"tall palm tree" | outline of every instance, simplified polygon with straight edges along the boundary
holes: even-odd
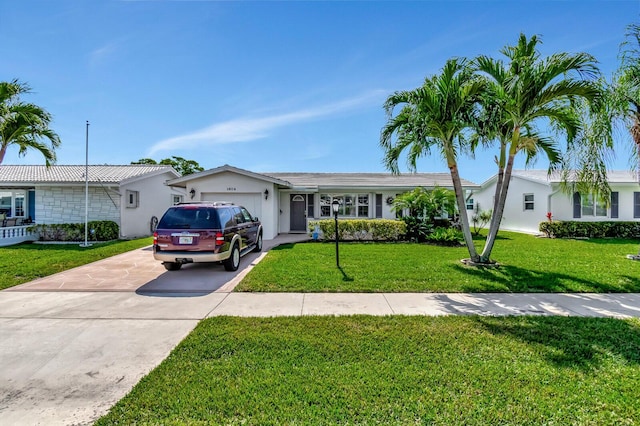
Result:
[[[559,53],[541,59],[537,47],[540,41],[535,35],[529,39],[522,33],[516,45],[503,48],[500,52],[508,58],[508,63],[485,56],[475,58],[475,69],[486,79],[486,90],[482,101],[485,117],[485,128],[480,130],[486,140],[498,141],[500,152],[496,159],[498,167],[498,177],[491,222],[486,242],[480,257],[480,263],[491,263],[490,257],[500,225],[505,205],[515,157],[519,154],[524,153],[528,161],[544,153],[550,161],[549,173],[562,164],[561,148],[557,141],[540,135],[536,131],[536,124],[549,124],[565,133],[570,142],[581,130],[581,123],[574,105],[586,102],[590,104],[598,102],[602,95],[601,87],[593,80],[599,73],[595,59],[586,53],[573,54]]]
[[[39,106],[21,101],[20,96],[30,92],[30,86],[15,79],[9,82],[0,82],[0,164],[2,164],[7,150],[10,145],[18,145],[19,155],[24,155],[30,149],[34,149],[40,152],[45,158],[46,165],[48,166],[56,161],[55,149],[60,145],[60,140],[57,134],[49,128],[52,117],[48,112]],[[49,139],[50,145],[42,140]]]
[[[437,150],[446,163],[450,171],[459,212],[464,239],[472,261],[477,261],[479,257],[474,246],[467,215],[457,160],[459,154],[467,152],[469,148],[464,132],[471,127],[475,104],[483,90],[483,81],[477,77],[464,59],[449,59],[440,74],[427,78],[422,86],[413,90],[396,92],[388,97],[384,105],[388,118],[386,125],[382,129],[380,143],[385,152],[384,165],[394,173],[399,173],[398,161],[403,152],[407,151],[407,166],[410,171],[416,171],[416,163],[419,158],[431,154],[432,149]],[[394,109],[398,106],[402,106],[399,112],[394,116]]]
[[[632,24],[627,27],[626,39],[621,46],[620,60],[621,62],[614,83],[613,95],[614,103],[614,107],[617,111],[618,115],[622,117],[626,124],[636,148],[635,152],[637,156],[638,164],[637,175],[640,184],[640,25],[636,24]]]

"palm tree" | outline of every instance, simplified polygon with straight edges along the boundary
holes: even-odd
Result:
[[[477,77],[464,59],[449,59],[440,74],[427,78],[422,86],[410,91],[399,91],[389,96],[384,105],[388,120],[381,133],[380,145],[385,151],[384,164],[393,173],[399,173],[398,161],[403,152],[407,150],[407,166],[410,171],[416,171],[416,163],[419,158],[431,154],[432,149],[436,149],[445,161],[450,171],[459,212],[464,239],[472,262],[478,261],[479,257],[474,246],[465,206],[465,199],[458,169],[457,158],[459,154],[468,152],[469,146],[464,134],[471,125],[475,106],[479,96],[483,91],[483,81]],[[401,105],[400,111],[394,116],[394,109]]]
[[[601,87],[591,79],[599,74],[595,59],[590,55],[583,53],[574,54],[558,53],[542,59],[537,49],[540,40],[535,36],[528,38],[521,33],[516,46],[507,46],[500,51],[508,58],[508,63],[482,55],[474,60],[475,68],[486,80],[486,90],[482,100],[484,119],[479,120],[479,132],[484,141],[498,141],[500,151],[496,159],[498,167],[498,177],[491,221],[485,246],[480,256],[480,263],[491,263],[490,257],[503,214],[515,157],[523,152],[529,161],[544,153],[550,161],[549,173],[562,164],[561,149],[557,141],[538,135],[535,124],[544,123],[565,132],[568,140],[572,141],[582,129],[575,105],[585,103],[596,104],[602,95]]]
[[[640,182],[640,25],[636,24],[632,24],[627,27],[626,41],[621,45],[621,50],[620,59],[621,63],[616,76],[613,90],[614,108],[618,114],[626,124],[636,148],[635,152],[637,156],[638,164],[637,170],[639,184]]]
[[[0,163],[1,165],[9,145],[16,145],[19,149],[19,155],[24,155],[30,149],[35,149],[43,154],[47,166],[56,162],[55,148],[59,147],[60,141],[58,135],[49,128],[52,117],[46,110],[33,104],[20,101],[20,96],[30,92],[30,86],[15,79],[9,82],[0,82]],[[49,139],[50,145],[46,144],[42,139]]]

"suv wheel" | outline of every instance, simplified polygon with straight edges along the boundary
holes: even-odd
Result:
[[[256,245],[255,246],[253,250],[254,252],[258,252],[262,251],[263,241],[263,237],[261,232],[260,232],[257,237]]]
[[[223,262],[224,266],[227,271],[235,271],[238,269],[240,261],[240,251],[237,243],[235,243],[231,250],[230,257]]]
[[[182,264],[177,262],[164,262],[163,265],[168,271],[175,271],[179,270],[182,266]]]

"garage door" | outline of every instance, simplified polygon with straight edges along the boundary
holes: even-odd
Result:
[[[253,216],[260,218],[262,217],[261,210],[261,194],[257,193],[201,193],[202,201],[212,201],[223,202],[221,201],[231,202],[238,205],[244,206]]]

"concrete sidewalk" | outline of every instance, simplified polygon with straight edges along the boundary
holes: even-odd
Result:
[[[473,294],[387,293],[232,293],[233,288],[264,254],[255,254],[243,258],[238,273],[227,273],[216,265],[186,265],[181,271],[167,272],[153,259],[148,249],[141,249],[38,280],[0,292],[0,425],[78,425],[91,424],[129,391],[143,376],[160,363],[181,340],[204,318],[224,315],[261,317],[266,316],[340,315],[567,315],[623,318],[640,317],[640,294]],[[305,236],[285,236],[267,244],[298,241]]]

